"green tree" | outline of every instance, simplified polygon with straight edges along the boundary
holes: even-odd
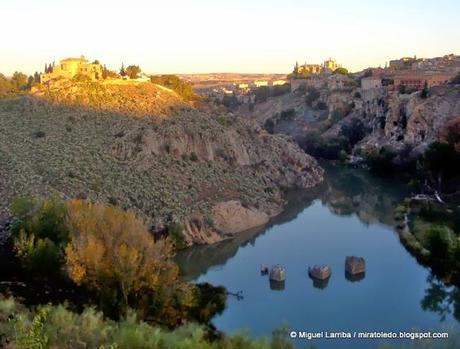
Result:
[[[172,89],[182,97],[187,100],[196,100],[197,98],[193,91],[193,87],[191,83],[187,81],[181,80],[178,76],[174,75],[163,75],[157,76],[151,75],[150,79],[152,83],[161,85],[168,88]]]
[[[13,75],[11,79],[11,82],[13,86],[16,90],[23,90],[27,89],[28,83],[28,77],[24,73],[18,72],[16,71]]]
[[[293,70],[293,74],[296,76],[300,75],[299,74],[299,65],[297,60],[296,62]]]
[[[104,65],[102,69],[102,78],[104,79],[111,78],[113,79],[118,77],[118,75],[115,71],[111,70],[110,70]]]
[[[122,77],[126,76],[126,71],[124,67],[124,63],[122,63],[122,65],[120,69],[119,73]]]
[[[41,81],[40,74],[37,72],[35,72],[34,75],[34,83],[39,84]]]
[[[63,247],[67,242],[68,236],[68,231],[65,225],[65,219],[67,212],[65,204],[59,197],[55,196],[45,200],[28,197],[19,198],[14,201],[11,207],[11,211],[17,220],[11,229],[15,251],[25,267],[36,272],[48,274],[51,272],[58,272],[61,264],[61,254]]]
[[[334,72],[334,74],[348,75],[349,73],[347,69],[342,67],[337,68]]]
[[[131,79],[137,79],[139,76],[141,72],[141,70],[139,66],[135,65],[131,65],[126,68],[126,73],[129,77]]]
[[[0,72],[0,98],[9,96],[13,91],[14,89],[12,84],[11,81],[2,74]]]

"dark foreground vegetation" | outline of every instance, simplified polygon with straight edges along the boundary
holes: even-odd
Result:
[[[47,302],[31,304],[30,300],[24,299],[28,306],[12,297],[0,297],[0,347],[12,349],[77,348],[97,349],[106,348],[226,348],[283,349],[292,347],[284,330],[274,331],[272,340],[264,339],[254,340],[245,334],[227,336],[215,330],[210,323],[211,318],[224,310],[227,292],[223,287],[215,287],[208,284],[190,284],[181,280],[178,267],[173,260],[176,243],[168,238],[154,239],[143,222],[131,211],[125,211],[115,206],[77,200],[63,201],[57,195],[47,199],[27,197],[16,200],[10,209],[15,217],[11,229],[11,239],[13,251],[27,276],[27,282],[35,279],[44,288],[45,284],[62,289],[73,289],[84,301],[79,303],[71,297],[53,305]]]
[[[139,320],[135,313],[130,311],[121,319],[117,322],[106,318],[93,308],[87,308],[81,313],[70,312],[64,305],[55,306],[45,305],[32,310],[27,309],[13,299],[2,299],[0,303],[0,344],[1,348],[14,349],[24,348],[33,349],[56,348],[77,349],[83,348],[90,349],[169,349],[173,348],[192,349],[288,349],[292,347],[284,330],[274,331],[272,340],[263,339],[257,340],[252,340],[245,334],[241,334],[215,338],[210,338],[206,329],[197,325],[187,325],[172,331],[168,331]]]
[[[78,288],[78,292],[87,295],[88,303],[93,304],[106,315],[117,320],[130,311],[135,312],[139,319],[149,321],[165,328],[174,328],[190,321],[208,324],[211,318],[225,308],[226,292],[222,287],[213,287],[207,284],[192,285],[181,280],[178,267],[173,260],[176,248],[174,240],[168,238],[154,239],[143,221],[131,211],[125,211],[115,206],[77,200],[63,201],[56,196],[48,199],[22,198],[15,201],[11,208],[15,221],[11,228],[12,243],[14,251],[26,274],[66,288]]]

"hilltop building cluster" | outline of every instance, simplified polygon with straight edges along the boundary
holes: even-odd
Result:
[[[401,90],[414,91],[448,83],[454,77],[460,73],[460,56],[451,54],[445,56],[426,59],[414,57],[405,57],[395,60],[391,60],[386,68],[370,68],[364,71],[364,75],[361,81],[361,86],[364,91],[385,87],[390,90]]]
[[[53,79],[62,78],[72,79],[74,77],[78,75],[82,75],[87,77],[92,80],[97,80],[102,79],[102,66],[97,62],[90,63],[83,55],[78,58],[67,58],[62,60],[56,65],[51,65],[47,70],[49,71],[40,75],[40,82],[45,83]]]
[[[296,64],[291,77],[296,78],[307,77],[311,75],[324,74],[330,74],[339,68],[343,67],[334,59],[330,58],[326,60],[321,64],[308,64],[306,63],[302,65]]]
[[[142,72],[136,65],[138,72],[135,77],[130,78],[125,70],[123,64],[120,73],[108,70],[104,67],[96,60],[91,63],[82,55],[78,58],[66,58],[59,61],[59,65],[54,63],[45,66],[45,73],[40,74],[40,83],[47,83],[53,80],[62,79],[72,79],[78,76],[83,76],[92,81],[95,81],[105,79],[111,79],[112,81],[121,80],[125,80],[146,81],[150,80],[150,77]]]

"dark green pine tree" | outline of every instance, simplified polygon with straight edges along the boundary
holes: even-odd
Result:
[[[299,73],[299,65],[297,60],[293,71],[294,75],[298,75]]]
[[[121,76],[125,76],[126,74],[125,67],[124,69],[124,64],[123,62],[120,70],[120,74]]]

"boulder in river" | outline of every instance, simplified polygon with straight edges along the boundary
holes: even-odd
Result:
[[[310,277],[314,279],[323,280],[327,279],[330,277],[331,273],[331,269],[329,266],[323,265],[316,265],[308,268],[308,272]]]
[[[365,271],[365,262],[364,258],[360,257],[352,256],[347,256],[345,262],[345,269],[346,273],[348,273],[352,275],[364,273]]]
[[[270,280],[281,282],[281,281],[285,281],[286,277],[286,273],[284,268],[283,267],[279,265],[274,265],[270,271],[270,275],[269,276]]]

